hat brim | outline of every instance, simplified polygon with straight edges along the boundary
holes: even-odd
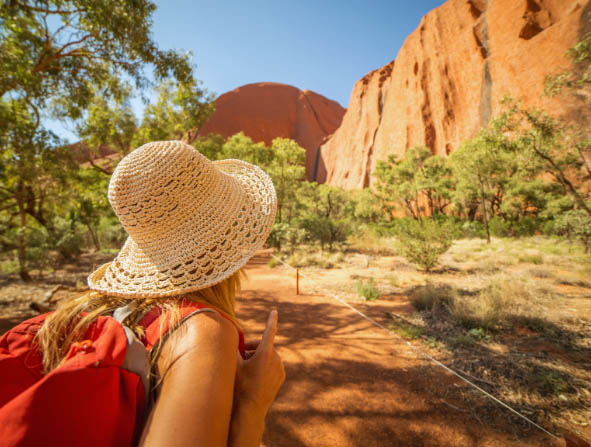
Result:
[[[244,161],[231,159],[212,162],[221,175],[212,192],[213,199],[208,207],[197,210],[179,227],[171,229],[166,239],[140,246],[129,236],[118,255],[113,261],[102,266],[87,278],[90,289],[114,296],[148,298],[174,296],[209,287],[223,281],[243,266],[265,243],[274,223],[277,204],[275,189],[269,176],[258,167]]]

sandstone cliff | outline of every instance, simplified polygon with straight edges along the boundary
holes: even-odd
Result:
[[[308,90],[301,91],[293,86],[276,83],[259,83],[242,86],[220,96],[216,101],[216,110],[212,117],[199,129],[199,135],[215,133],[228,137],[242,131],[256,142],[262,141],[269,145],[274,138],[281,137],[294,139],[307,151],[306,160],[306,171],[309,180],[314,180],[318,162],[318,149],[328,135],[332,134],[339,126],[345,111],[338,103]]]
[[[348,108],[340,127],[321,148],[321,168],[317,180],[348,188],[361,188],[371,184],[376,161],[386,159],[389,154],[402,154],[413,145],[426,145],[436,154],[449,154],[464,140],[474,136],[500,109],[500,100],[507,94],[529,106],[540,106],[557,113],[567,111],[559,99],[541,98],[546,73],[569,66],[565,53],[591,27],[590,0],[449,0],[421,20],[419,27],[406,39],[395,60],[359,80],[354,87]]]

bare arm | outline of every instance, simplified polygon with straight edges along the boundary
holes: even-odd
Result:
[[[163,371],[167,362],[172,365],[165,374],[159,396],[147,422],[140,442],[141,446],[183,445],[217,447],[259,447],[263,434],[265,417],[285,376],[283,365],[273,345],[277,324],[277,314],[273,311],[269,316],[266,329],[254,355],[245,362],[237,352],[238,338],[235,327],[219,315],[208,313],[198,314],[184,323],[186,332],[182,333],[182,337],[174,337],[175,343],[165,343],[158,366]]]
[[[263,336],[252,357],[245,361],[239,357],[236,377],[235,392],[235,400],[230,429],[228,447],[259,447],[264,430],[264,423],[267,412],[275,399],[275,397],[285,378],[284,368],[281,360],[274,347],[274,340],[277,330],[277,313],[274,309],[269,315]]]
[[[236,330],[232,324],[218,315],[210,313],[200,313],[191,318],[183,324],[182,331],[178,337],[172,337],[173,343],[168,342],[164,345],[157,368],[162,371],[166,363],[171,365],[165,373],[159,395],[144,429],[140,445],[145,446],[161,446],[165,445],[226,447],[232,411],[235,378],[237,366],[236,352],[238,344],[238,336]]]

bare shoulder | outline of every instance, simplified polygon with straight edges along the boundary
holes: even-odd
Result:
[[[238,334],[234,325],[216,312],[212,312],[207,311],[195,314],[185,321],[181,325],[164,345],[162,351],[162,357],[173,361],[173,362],[195,351],[201,356],[206,354],[220,357],[235,358],[238,345]]]
[[[157,398],[143,433],[141,445],[146,446],[177,445],[195,445],[218,446],[227,445],[228,432],[233,400],[235,376],[238,363],[238,334],[233,324],[214,312],[203,312],[192,316],[179,327],[164,344],[157,365],[157,375],[161,377]]]

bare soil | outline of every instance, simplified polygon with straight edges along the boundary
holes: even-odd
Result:
[[[257,339],[262,332],[268,311],[274,306],[279,311],[279,331],[276,344],[285,364],[287,379],[267,418],[267,426],[263,441],[266,447],[325,446],[466,446],[531,447],[587,445],[579,427],[576,436],[569,427],[545,426],[568,436],[570,441],[553,439],[490,401],[468,385],[421,357],[397,334],[380,329],[331,297],[335,293],[384,326],[392,325],[392,314],[412,320],[414,310],[403,293],[394,293],[369,303],[350,293],[351,275],[367,274],[368,264],[355,269],[329,270],[307,269],[307,278],[300,278],[300,295],[295,294],[295,274],[286,267],[268,268],[269,252],[263,252],[247,265],[248,279],[238,301],[237,313],[244,326],[247,339]],[[60,283],[72,288],[55,294],[58,299],[76,294],[75,287],[83,285],[88,271],[113,257],[108,255],[84,254],[75,265],[64,264],[52,273],[27,284],[21,283],[15,275],[0,275],[0,333],[26,318],[37,315],[29,306],[31,300],[40,300]],[[450,357],[446,346],[430,345],[431,335],[409,341],[433,355],[452,362],[462,355],[473,356],[473,351],[457,351]],[[564,352],[560,346],[540,344],[534,351],[560,357]],[[509,345],[512,352],[522,339],[516,336],[515,343]],[[531,345],[522,348],[525,353],[532,351]],[[507,349],[507,344],[499,343],[499,350]],[[488,346],[489,358],[496,348]],[[482,357],[475,356],[472,360],[481,363]],[[530,415],[541,423],[549,422]]]
[[[275,306],[279,313],[279,333],[276,344],[286,366],[287,380],[268,416],[264,442],[266,446],[489,446],[542,446],[565,445],[564,440],[556,441],[492,403],[466,384],[428,361],[422,359],[401,339],[377,327],[329,296],[309,292],[313,288],[310,280],[301,279],[302,294],[295,295],[295,275],[286,268],[269,269],[266,264],[267,258],[259,255],[247,267],[249,278],[238,304],[238,316],[243,321],[247,335],[261,334],[268,311]],[[399,312],[408,307],[408,303],[381,300],[373,303],[353,303],[358,309],[382,324],[388,324],[388,312]]]

